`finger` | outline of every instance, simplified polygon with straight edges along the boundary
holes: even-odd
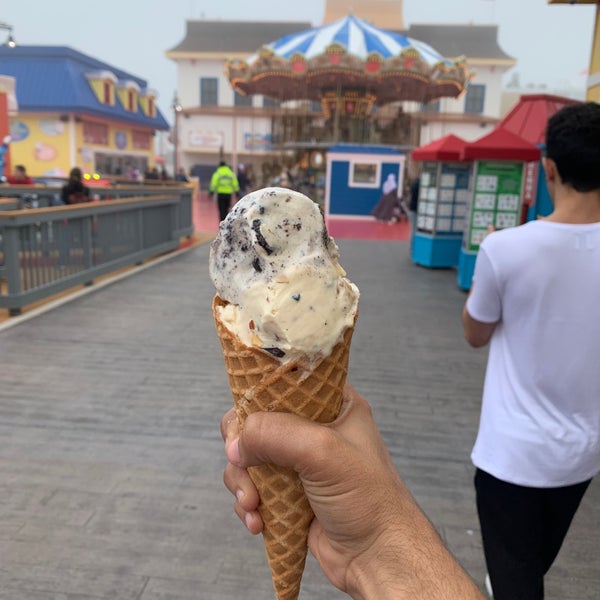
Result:
[[[257,412],[248,416],[239,439],[234,439],[229,446],[227,454],[231,462],[243,467],[267,463],[272,463],[301,472],[321,457],[329,455],[327,448],[337,445],[338,439],[330,430],[346,427],[345,422],[352,423],[354,428],[365,427],[361,424],[366,412],[370,419],[370,406],[349,384],[344,390],[343,402],[339,417],[333,423],[325,425],[313,422],[293,414],[281,413]],[[356,405],[359,414],[354,415]]]
[[[241,468],[231,464],[228,464],[225,469],[223,477],[224,484],[227,488],[235,497],[245,511],[254,511],[258,508],[259,502],[259,495],[246,469]]]
[[[305,463],[309,461],[315,446],[321,446],[326,440],[318,441],[321,436],[333,435],[321,425],[293,414],[272,412],[258,412],[249,415],[245,422],[243,431],[238,438],[231,442],[227,454],[229,461],[239,466],[244,467],[270,463],[300,471]]]
[[[237,515],[251,534],[256,535],[262,532],[263,528],[263,521],[258,511],[245,511],[236,500],[234,506],[234,510]]]
[[[232,439],[237,436],[239,429],[237,421],[236,413],[234,408],[233,408],[226,412],[221,421],[220,425],[222,438],[225,441]]]

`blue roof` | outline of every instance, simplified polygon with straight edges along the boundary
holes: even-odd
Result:
[[[52,111],[94,115],[100,117],[113,119],[157,130],[168,130],[169,125],[157,107],[155,118],[147,116],[140,110],[134,113],[125,109],[116,96],[114,106],[103,105],[96,97],[85,74],[100,71],[109,71],[115,75],[119,82],[134,81],[143,93],[148,90],[147,81],[66,46],[17,46],[13,48],[6,46],[0,46],[0,74],[14,77],[16,81],[16,96],[20,110],[45,112]]]
[[[330,147],[328,151],[331,153],[347,153],[370,154],[391,154],[396,155],[403,153],[398,149],[387,146],[373,144],[369,145],[346,143],[340,143]]]

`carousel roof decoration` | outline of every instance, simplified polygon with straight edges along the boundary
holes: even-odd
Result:
[[[349,15],[332,23],[284,36],[276,41],[266,44],[246,60],[229,60],[226,65],[226,74],[233,88],[243,95],[261,94],[283,101],[297,99],[322,100],[325,91],[355,90],[369,97],[368,104],[382,105],[387,103],[406,100],[426,103],[442,97],[458,97],[467,86],[471,77],[463,57],[453,62],[447,60],[429,45],[401,34],[381,29],[353,15]]]

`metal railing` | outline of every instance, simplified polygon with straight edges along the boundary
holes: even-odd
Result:
[[[189,187],[163,191],[160,195],[150,194],[140,198],[138,189],[138,197],[57,207],[8,210],[0,210],[0,307],[8,308],[11,315],[19,314],[24,306],[80,284],[91,284],[96,277],[177,248],[181,238],[193,234],[192,211],[192,191]]]
[[[52,206],[63,206],[61,199],[61,187],[54,185],[0,185],[0,199],[15,199],[18,203],[17,208],[44,208]],[[135,184],[116,184],[106,187],[90,187],[90,196],[99,201],[138,197],[148,197],[185,193],[193,191],[192,187],[173,184],[159,184],[149,185]],[[0,210],[6,210],[1,205]]]

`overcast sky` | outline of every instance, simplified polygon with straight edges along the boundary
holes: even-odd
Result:
[[[166,119],[171,121],[171,103],[175,87],[175,64],[165,57],[165,52],[183,40],[187,19],[286,20],[304,20],[320,26],[324,15],[325,0],[304,0],[300,2],[287,2],[283,0],[125,0],[103,0],[99,2],[85,3],[78,0],[0,0],[0,21],[13,25],[16,42],[25,45],[66,45],[147,80],[151,88],[159,92],[158,104]],[[548,5],[546,0],[404,0],[404,18],[406,27],[413,23],[452,23],[497,24],[499,28],[499,42],[504,51],[516,59],[517,64],[508,75],[518,71],[522,84],[547,85],[550,90],[568,87],[584,88],[591,51],[595,5]],[[4,32],[0,30],[0,43],[4,42]]]

